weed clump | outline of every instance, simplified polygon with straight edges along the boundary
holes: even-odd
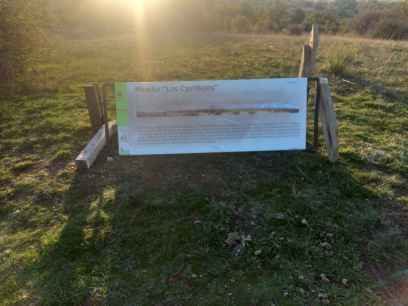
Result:
[[[52,158],[52,162],[61,162],[69,160],[72,156],[72,152],[70,150],[64,149],[60,149],[62,150],[57,151]]]
[[[347,74],[349,71],[349,67],[352,63],[356,56],[355,52],[346,48],[336,49],[333,48],[329,53],[324,67],[327,72],[335,76],[341,76]]]
[[[26,161],[23,161],[18,163],[14,165],[13,170],[16,172],[20,173],[26,171],[30,169],[34,166],[34,162],[30,160]]]

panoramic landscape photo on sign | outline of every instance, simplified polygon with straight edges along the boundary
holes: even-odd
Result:
[[[307,93],[308,83],[307,78],[283,78],[277,79],[208,81],[155,82],[149,83],[115,83],[115,90],[117,113],[119,148],[120,156],[204,153],[272,151],[306,150],[307,110]]]

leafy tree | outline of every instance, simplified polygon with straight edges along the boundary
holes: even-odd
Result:
[[[305,21],[306,15],[305,11],[304,10],[300,8],[296,8],[290,15],[290,23],[293,24],[301,24]]]
[[[308,14],[306,18],[306,23],[309,25],[315,24],[319,24],[321,31],[328,33],[335,33],[339,30],[340,24],[339,20],[336,15],[336,13],[332,10],[323,10],[325,11],[317,12],[313,12]]]
[[[408,16],[408,0],[403,0],[401,3],[402,10],[405,15]]]
[[[359,4],[357,0],[336,0],[335,3],[337,14],[340,18],[350,18],[355,16],[358,12],[358,8]]]
[[[376,38],[391,39],[397,40],[402,39],[408,39],[408,26],[407,21],[400,18],[387,18],[380,20],[372,32],[372,36]]]
[[[241,33],[250,32],[251,30],[251,25],[247,17],[243,16],[237,16],[232,20],[231,27],[232,31],[235,32]]]
[[[253,4],[247,1],[241,3],[241,15],[249,19],[250,20],[254,20],[256,19],[256,15],[257,13],[255,8]]]
[[[268,12],[269,24],[269,30],[275,31],[278,32],[283,30],[289,23],[289,7],[287,1],[279,0],[275,0],[272,4]]]

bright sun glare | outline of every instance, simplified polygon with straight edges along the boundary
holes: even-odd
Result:
[[[143,24],[144,14],[145,16],[146,6],[147,4],[151,5],[153,2],[157,2],[153,0],[123,0],[129,8],[134,10],[138,25],[140,26]]]
[[[155,15],[159,13],[159,9],[158,4],[164,5],[165,1],[166,0],[120,0],[125,6],[126,7],[134,11],[135,16],[137,20],[137,24],[140,26],[143,25],[144,19],[147,11],[149,11],[153,10],[155,13]]]
[[[150,3],[155,2],[157,1],[149,0],[124,0],[125,3],[130,7],[138,11],[142,12],[145,10],[147,3],[152,4]]]

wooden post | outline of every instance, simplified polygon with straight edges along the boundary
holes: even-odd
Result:
[[[312,27],[311,36],[310,38],[309,45],[311,48],[311,59],[310,64],[311,66],[310,71],[311,69],[311,74],[315,73],[316,67],[316,63],[317,59],[318,49],[320,45],[319,26],[315,24]]]
[[[312,27],[310,40],[309,44],[314,51],[317,51],[320,46],[320,45],[319,26],[316,24],[315,23]]]
[[[107,136],[108,139],[109,137],[109,130],[108,125],[109,121],[108,116],[107,104],[106,93],[105,88],[106,90],[106,86],[104,83],[102,86],[98,88],[99,92],[99,105],[101,112],[101,120],[105,127],[105,132]]]
[[[310,46],[308,45],[304,45],[302,55],[300,68],[298,77],[307,77],[311,76],[312,72],[311,60],[312,54],[312,50]]]
[[[84,88],[86,99],[87,106],[90,119],[92,127],[93,133],[96,133],[102,125],[103,124],[101,108],[100,109],[99,95],[98,90],[96,85],[88,85],[84,87]]]
[[[322,127],[327,148],[329,160],[335,162],[338,158],[337,120],[335,111],[331,95],[328,79],[319,77],[315,100],[315,107],[319,108],[315,112],[315,120],[314,133],[315,131],[314,147],[316,148],[318,144],[318,140],[316,137],[318,134],[318,126],[317,121],[321,118]],[[319,26],[315,24],[312,27],[310,39],[308,45],[304,45],[303,50],[301,64],[299,71],[299,77],[312,77],[316,72],[316,62],[318,49],[320,45]]]
[[[304,45],[302,54],[301,65],[299,71],[299,77],[311,77],[315,73],[316,67],[316,61],[318,49],[320,45],[319,26],[317,25],[313,25],[310,37],[309,43],[308,45]]]
[[[314,99],[314,130],[313,147],[316,151],[318,149],[319,145],[319,129],[320,101],[320,88],[319,79],[317,79],[315,89],[316,91]]]
[[[324,136],[327,148],[329,160],[335,162],[338,158],[338,150],[337,125],[337,121],[336,114],[333,103],[330,90],[329,83],[327,78],[319,77],[320,95],[320,114]]]

